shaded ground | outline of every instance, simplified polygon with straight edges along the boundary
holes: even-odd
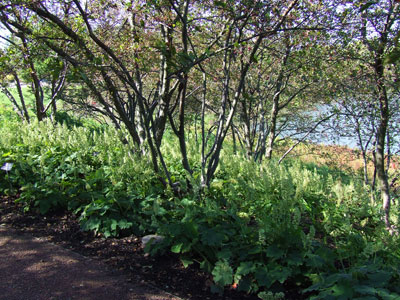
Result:
[[[6,225],[1,227],[0,236],[0,291],[22,291],[30,292],[39,288],[44,289],[37,298],[30,297],[26,298],[15,294],[15,298],[9,297],[3,298],[4,293],[0,292],[0,299],[138,299],[176,299],[165,293],[157,296],[158,288],[187,299],[260,299],[255,296],[249,296],[231,289],[226,291],[223,297],[209,293],[211,278],[194,265],[184,269],[179,259],[173,255],[166,255],[158,257],[146,257],[142,250],[139,238],[132,236],[120,239],[107,239],[96,237],[91,233],[81,231],[75,216],[68,212],[54,213],[45,217],[34,213],[27,213],[23,214],[20,206],[14,203],[14,199],[0,195],[0,224]],[[54,251],[50,242],[68,249],[72,256],[53,255]],[[26,234],[36,237],[33,245],[25,245]],[[7,256],[14,251],[21,251],[22,258],[11,255],[9,263]],[[108,286],[103,286],[101,276],[105,276],[111,282]],[[105,269],[105,265],[109,270],[99,274],[98,281],[93,274]],[[145,290],[142,284],[150,285],[150,291]],[[71,274],[81,274],[84,280]],[[114,291],[115,287],[122,288],[121,292]],[[97,297],[89,298],[93,293],[97,293]],[[12,232],[3,228],[13,228]],[[15,235],[25,233],[15,239]],[[99,262],[104,267],[98,267]],[[52,290],[56,294],[49,294]],[[93,258],[87,261],[87,257]],[[62,292],[66,294],[57,294]]]
[[[33,300],[50,299],[96,299],[100,300],[119,299],[123,300],[134,299],[179,299],[147,285],[132,282],[130,278],[120,272],[107,268],[104,264],[48,242],[43,238],[35,238],[27,234],[22,234],[18,231],[5,226],[0,225],[0,299],[16,300],[27,299]]]

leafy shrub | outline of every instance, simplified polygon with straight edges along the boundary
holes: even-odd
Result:
[[[129,146],[119,142],[128,135],[108,127],[88,128],[72,120],[54,125],[49,122],[26,124],[4,119],[0,123],[0,163],[14,162],[13,171],[0,173],[0,188],[8,193],[18,191],[25,210],[34,209],[44,214],[57,209],[68,209],[78,214],[83,230],[92,230],[107,237],[154,232],[165,237],[163,241],[147,249],[152,254],[170,251],[179,255],[184,266],[196,263],[214,277],[213,291],[221,294],[226,286],[235,286],[238,290],[258,294],[261,299],[280,299],[289,286],[314,299],[391,299],[398,296],[400,249],[399,238],[388,234],[382,224],[379,205],[371,205],[368,190],[358,181],[338,172],[290,160],[281,165],[271,161],[260,165],[232,152],[228,145],[223,151],[216,177],[208,190],[201,191],[199,187],[199,145],[193,141],[188,144],[189,158],[194,167],[194,173],[190,183],[192,187],[180,198],[162,187],[148,160],[132,152]],[[173,135],[168,136],[162,150],[174,181],[180,181],[183,188],[188,187]]]
[[[366,265],[356,266],[351,268],[345,272],[331,273],[316,276],[314,284],[303,291],[305,293],[316,292],[316,295],[310,296],[310,299],[399,299],[400,291],[400,285],[399,269],[387,266],[375,262],[371,262]]]

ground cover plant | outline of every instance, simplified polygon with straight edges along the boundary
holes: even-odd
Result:
[[[150,161],[131,151],[124,132],[105,126],[82,127],[65,123],[54,124],[49,121],[29,124],[2,119],[0,125],[0,163],[13,162],[12,171],[1,173],[0,187],[3,194],[19,194],[18,202],[26,209],[43,214],[57,210],[69,210],[76,214],[83,229],[108,237],[140,236],[153,232],[165,237],[161,243],[149,246],[145,250],[156,256],[170,251],[180,256],[183,265],[198,264],[213,277],[212,292],[221,293],[228,287],[257,295],[262,299],[282,299],[289,293],[312,299],[397,299],[399,295],[399,238],[387,231],[381,219],[380,205],[371,205],[369,191],[358,178],[292,159],[279,164],[273,160],[260,164],[248,159],[240,153],[235,153],[229,143],[224,147],[216,176],[207,190],[200,189],[199,173],[194,172],[193,182],[186,182],[172,134],[162,147],[169,164],[173,166],[171,173],[175,182],[181,181],[181,194],[165,189],[154,172]],[[192,139],[187,150],[192,164],[196,164],[198,154],[196,141]],[[184,190],[185,185],[191,185],[192,189]]]

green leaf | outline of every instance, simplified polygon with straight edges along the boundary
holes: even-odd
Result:
[[[215,266],[212,272],[213,278],[215,283],[220,286],[224,286],[232,284],[233,280],[233,271],[228,262],[224,260],[225,261],[218,261]]]
[[[266,251],[267,256],[271,258],[275,258],[277,259],[282,257],[284,253],[284,251],[276,246],[277,245],[272,245],[268,247]]]
[[[90,218],[90,219],[86,221],[83,225],[83,230],[94,230],[96,233],[99,229],[101,224],[101,221],[97,218]]]
[[[210,288],[210,290],[212,293],[222,295],[224,290],[223,287],[213,284],[212,284]]]
[[[221,233],[216,231],[213,229],[206,229],[201,232],[201,240],[205,245],[214,246],[220,246],[224,240],[225,238],[224,234]]]
[[[6,62],[10,60],[11,59],[7,56],[0,56],[0,63]]]
[[[181,251],[181,249],[183,245],[183,243],[180,243],[176,244],[171,247],[171,251],[174,253],[180,253]]]
[[[273,282],[270,277],[269,274],[268,269],[264,266],[263,266],[256,271],[255,276],[257,281],[259,285],[267,288],[267,289],[271,286]]]
[[[227,4],[223,1],[214,1],[214,6],[219,7],[226,8],[227,6]]]
[[[41,214],[45,214],[50,210],[51,206],[51,202],[46,199],[43,199],[38,201],[39,203],[39,210]]]
[[[236,274],[241,275],[246,275],[252,272],[255,272],[257,267],[256,263],[255,263],[252,261],[248,261],[246,262],[241,262],[239,266],[236,271]]]
[[[197,226],[194,222],[187,222],[182,225],[179,225],[183,228],[182,229],[186,236],[192,239],[196,238],[198,237],[198,233]]]
[[[237,290],[238,288],[238,291],[243,291],[247,293],[249,293],[251,291],[252,287],[252,278],[249,276],[247,276],[240,280]]]
[[[381,299],[390,300],[398,300],[400,299],[400,295],[399,294],[391,293],[386,289],[379,289],[378,291],[378,295]]]
[[[118,224],[116,220],[114,219],[112,219],[111,222],[111,227],[112,231],[116,231]]]
[[[221,260],[229,260],[232,256],[232,251],[230,249],[226,248],[223,249],[217,253],[217,258]]]
[[[330,249],[326,247],[321,247],[314,253],[318,256],[323,259],[325,264],[333,267],[335,259],[336,258],[334,252]]]
[[[371,274],[368,274],[369,281],[376,287],[384,287],[388,284],[390,279],[391,279],[392,275],[390,272],[382,271],[377,271]]]
[[[133,224],[131,223],[133,222],[129,222],[125,219],[121,219],[118,223],[119,228],[124,229],[126,229],[131,228]]]
[[[293,252],[288,255],[287,260],[288,265],[291,265],[298,266],[302,265],[303,261],[303,259],[300,253],[298,252]]]
[[[400,60],[400,46],[395,48],[390,52],[389,52],[387,56],[385,57],[384,62],[386,64],[393,64]]]
[[[340,297],[340,299],[352,299],[354,291],[350,283],[348,282],[342,282],[337,284],[332,287],[333,295],[336,296]]]
[[[11,155],[12,154],[11,150],[10,152],[5,153],[1,156],[4,158],[5,158]]]
[[[184,267],[186,268],[190,265],[194,263],[194,261],[190,259],[182,258],[181,257],[181,261]]]
[[[374,295],[378,292],[377,291],[374,287],[370,286],[362,285],[356,285],[355,287],[354,285],[354,290],[358,293],[362,295]]]
[[[320,268],[324,266],[324,260],[318,255],[312,254],[308,254],[307,257],[306,262],[307,266],[315,268]]]
[[[263,250],[261,246],[260,245],[256,245],[256,246],[250,248],[247,253],[250,255],[257,254],[261,253]]]
[[[291,269],[279,266],[274,269],[275,270],[270,271],[269,275],[272,280],[275,281],[279,281],[281,284],[286,281],[286,280],[291,274]]]
[[[204,260],[200,263],[200,268],[204,270],[209,273],[212,271],[213,267],[211,263],[207,260],[206,259]]]
[[[319,283],[314,284],[306,289],[302,290],[303,295],[305,293],[307,293],[317,291],[320,289],[321,289],[322,283],[318,282]]]

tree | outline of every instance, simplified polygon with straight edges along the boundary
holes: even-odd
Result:
[[[43,120],[47,115],[47,111],[52,107],[52,114],[56,114],[56,101],[62,92],[64,87],[67,69],[68,65],[57,57],[45,55],[46,50],[41,44],[36,41],[30,40],[25,32],[13,27],[6,21],[7,17],[3,14],[1,17],[1,21],[8,30],[11,35],[8,41],[7,55],[3,58],[3,68],[13,75],[15,83],[22,107],[23,117],[29,121],[29,116],[26,109],[22,91],[21,80],[25,83],[31,83],[31,88],[35,97],[35,102],[36,116],[39,121]],[[29,26],[26,24],[32,24],[36,31],[43,33],[45,29],[41,23],[31,19],[33,17],[15,10],[10,10],[8,16],[13,16],[16,22],[22,26]],[[45,94],[43,85],[43,81],[48,81],[50,84],[50,98],[45,106]]]
[[[187,98],[192,93],[187,89],[199,72],[208,77],[203,63],[221,59],[224,78],[220,85],[221,95],[219,116],[214,142],[206,153],[206,131],[203,129],[202,185],[208,186],[216,170],[223,143],[233,120],[249,68],[254,62],[262,41],[276,34],[298,2],[297,0],[285,4],[281,1],[268,2],[258,1],[229,2],[209,1],[163,1],[155,2],[125,1],[118,4],[110,2],[103,6],[99,1],[87,1],[84,6],[79,0],[66,3],[62,1],[42,2],[20,1],[7,1],[0,12],[4,23],[20,35],[39,41],[70,63],[101,104],[116,124],[121,121],[128,130],[136,148],[143,153],[148,149],[156,172],[163,171],[166,182],[176,190],[176,185],[172,180],[160,149],[168,120],[179,141],[183,167],[192,174],[186,153],[185,124]],[[234,96],[230,97],[234,47],[246,42],[251,49],[241,55],[238,80],[233,88]],[[29,23],[20,23],[16,11],[27,15],[31,14],[53,27],[53,31],[42,35]],[[208,100],[203,97],[203,108]],[[209,94],[205,85],[204,94]],[[204,108],[202,122],[204,129]],[[111,113],[113,109],[117,114]]]
[[[388,146],[387,141],[391,112],[390,102],[391,94],[388,82],[392,81],[393,72],[390,70],[390,66],[385,64],[385,60],[390,54],[400,29],[399,1],[387,0],[378,2],[351,1],[338,12],[342,21],[346,26],[338,33],[342,40],[342,48],[340,52],[344,51],[346,58],[357,65],[356,72],[361,72],[367,76],[371,86],[369,90],[368,95],[364,94],[367,108],[369,102],[372,107],[377,107],[379,113],[376,124],[372,117],[369,121],[375,123],[374,131],[375,147],[375,160],[376,174],[380,189],[382,199],[384,214],[384,220],[387,227],[390,228],[390,199],[389,186],[385,161],[386,152]],[[367,90],[363,89],[361,95]]]
[[[0,87],[1,91],[5,94],[12,104],[15,111],[22,120],[30,121],[30,118],[22,91],[21,82],[18,75],[16,71],[19,67],[18,68],[19,59],[14,55],[11,46],[6,50],[0,50]],[[19,101],[18,102],[8,88],[9,84],[9,78],[13,79],[18,92],[18,97]]]
[[[293,137],[293,131],[300,135],[302,131],[294,121],[299,114],[312,110],[318,103],[322,104],[326,98],[316,91],[318,85],[324,80],[319,76],[321,72],[321,63],[317,61],[322,59],[322,54],[318,52],[318,47],[307,38],[309,32],[300,31],[296,33],[288,32],[284,33],[271,43],[267,42],[263,47],[258,64],[246,79],[246,89],[241,103],[240,120],[248,156],[252,156],[256,160],[261,161],[263,156],[270,160],[277,137],[287,129],[291,122],[290,131],[286,134]]]

